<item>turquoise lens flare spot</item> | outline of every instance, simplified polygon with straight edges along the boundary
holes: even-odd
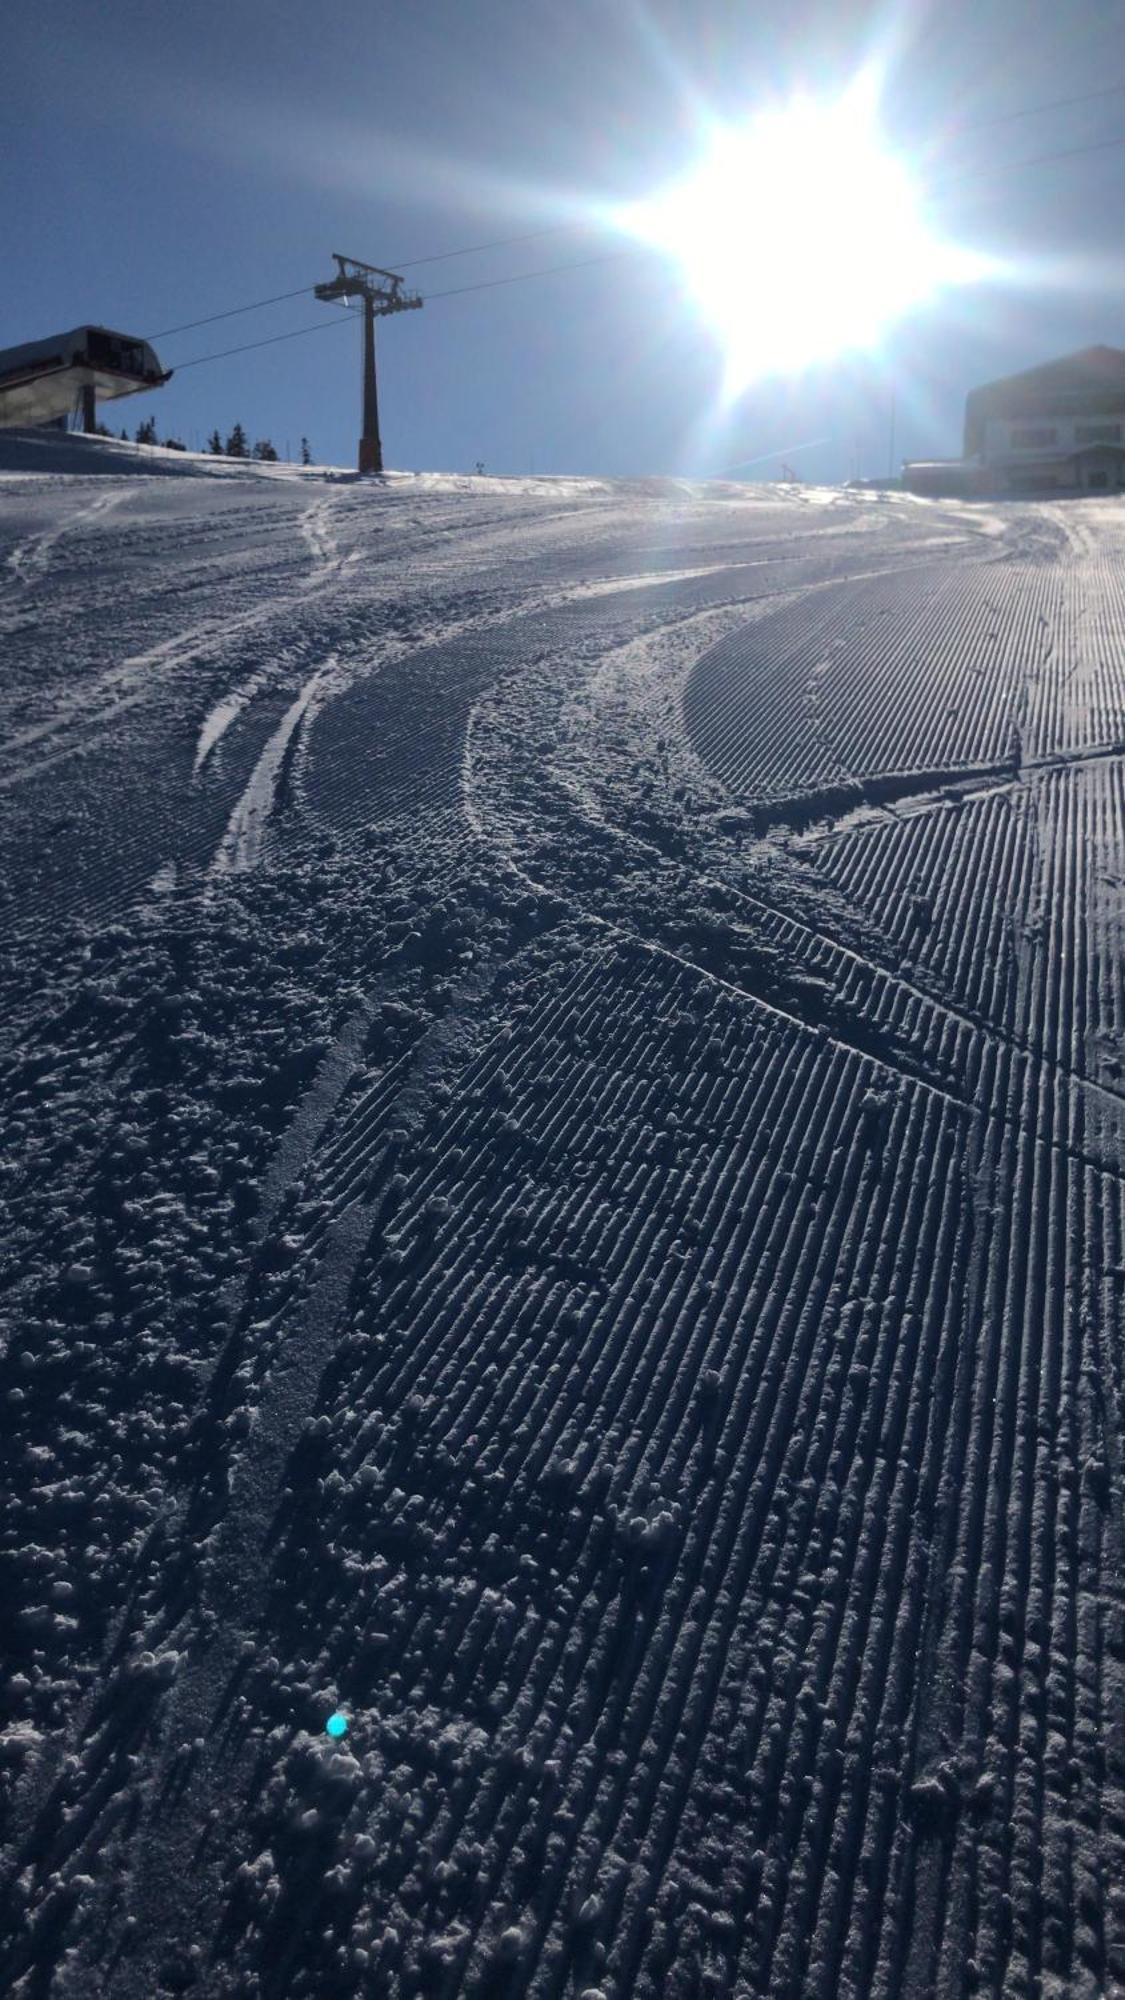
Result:
[[[347,1716],[342,1712],[338,1710],[331,1714],[325,1724],[325,1731],[330,1738],[339,1739],[346,1735],[349,1726]]]

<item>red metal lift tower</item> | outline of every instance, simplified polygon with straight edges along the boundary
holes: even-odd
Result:
[[[363,358],[363,426],[358,448],[358,469],[360,473],[381,473],[384,468],[379,430],[375,362],[374,317],[422,307],[423,301],[419,295],[403,292],[403,277],[332,252],[337,268],[337,277],[314,287],[316,297],[327,302],[350,304],[353,298],[362,303],[364,323]]]

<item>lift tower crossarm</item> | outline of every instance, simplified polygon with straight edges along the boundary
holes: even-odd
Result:
[[[401,311],[419,309],[423,303],[421,296],[403,291],[404,279],[399,275],[332,252],[337,268],[337,277],[314,287],[316,297],[326,302],[349,301],[355,296],[362,302],[364,321],[363,390],[363,429],[359,444],[358,471],[381,473],[383,469],[382,449],[379,431],[375,365],[374,318]]]

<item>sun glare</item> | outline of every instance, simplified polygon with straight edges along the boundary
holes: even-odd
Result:
[[[936,239],[928,228],[909,172],[880,139],[874,90],[863,78],[833,104],[800,98],[761,114],[745,127],[717,129],[702,162],[687,177],[618,217],[630,232],[672,258],[698,311],[719,341],[725,358],[727,395],[768,374],[791,373],[848,350],[870,349],[903,314],[948,286],[979,274],[979,260]]]

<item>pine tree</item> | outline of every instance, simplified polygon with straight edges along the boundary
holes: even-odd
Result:
[[[166,449],[172,449],[178,451],[186,451],[187,447],[183,441],[172,436],[168,436],[163,440],[163,444]]]
[[[216,427],[208,440],[207,451],[213,455],[224,455],[223,441]]]
[[[278,462],[278,453],[270,440],[264,439],[256,442],[253,449],[253,459],[264,462]]]
[[[243,460],[249,456],[246,434],[240,422],[236,422],[235,426],[226,441],[225,455]]]
[[[312,462],[311,453],[307,437],[302,436],[300,442],[300,461],[302,465],[309,466]]]
[[[158,442],[155,422],[154,418],[150,416],[143,421],[138,427],[135,434],[135,440],[138,444],[147,445],[154,445]]]

